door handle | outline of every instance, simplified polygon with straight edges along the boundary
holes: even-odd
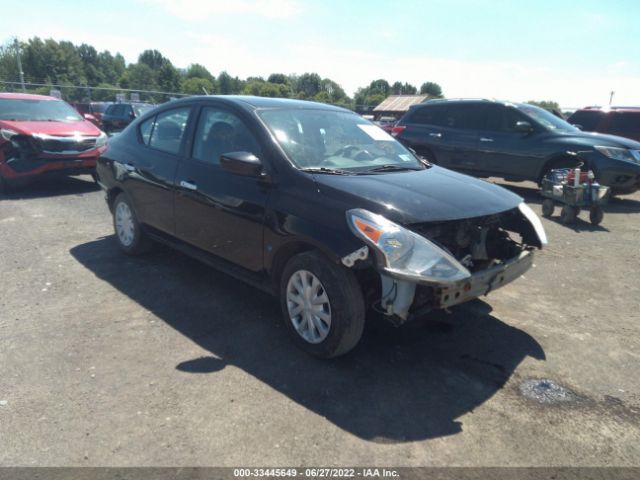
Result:
[[[197,186],[195,183],[188,181],[181,180],[179,184],[180,186],[186,189],[194,191],[197,190]]]
[[[429,136],[438,138],[442,137],[442,134],[440,133],[435,133],[431,132],[433,133],[429,133]]]
[[[480,140],[482,142],[492,142],[495,141],[491,138],[485,137],[481,137]]]

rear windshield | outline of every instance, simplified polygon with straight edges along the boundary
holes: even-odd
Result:
[[[77,111],[65,102],[57,100],[12,99],[0,99],[0,120],[15,121],[81,121],[82,118]]]
[[[640,132],[640,112],[612,112],[611,115],[609,130],[613,132],[634,133]]]
[[[104,103],[93,103],[92,102],[91,107],[92,112],[103,113],[104,113],[109,105],[110,104]]]
[[[574,125],[580,125],[583,130],[588,131],[595,131],[605,114],[601,111],[595,110],[589,111],[578,111],[569,117],[567,121]]]

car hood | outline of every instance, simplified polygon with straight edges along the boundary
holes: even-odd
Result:
[[[74,136],[78,135],[85,136],[97,136],[101,133],[99,129],[90,122],[86,121],[62,122],[38,121],[8,121],[4,120],[0,122],[0,128],[10,129],[20,134],[28,135],[37,134],[43,134],[55,136]]]
[[[628,138],[612,135],[593,132],[568,132],[562,134],[565,139],[569,139],[578,144],[585,145],[595,146],[599,145],[626,148],[636,150],[640,150],[640,142]]]
[[[499,186],[439,167],[435,166],[421,171],[397,172],[372,175],[360,175],[346,176],[322,174],[314,174],[320,193],[333,198],[342,196],[348,208],[364,208],[383,215],[391,220],[404,225],[415,223],[463,219],[489,215],[509,210],[515,208],[523,201],[521,197]]]

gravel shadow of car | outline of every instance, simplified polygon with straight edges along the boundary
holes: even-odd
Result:
[[[100,188],[89,175],[77,177],[57,176],[50,176],[43,178],[38,178],[27,184],[17,189],[4,193],[0,193],[0,200],[5,199],[10,199],[14,200],[21,199],[29,199],[70,195],[76,195],[98,191]]]
[[[380,320],[372,319],[359,346],[347,356],[329,361],[315,359],[298,350],[290,340],[287,331],[281,324],[278,302],[274,298],[176,252],[160,247],[146,256],[131,258],[120,253],[113,238],[106,237],[74,247],[70,252],[74,258],[97,276],[211,353],[212,357],[186,358],[175,367],[186,374],[213,374],[229,365],[238,367],[308,409],[358,437],[375,442],[404,442],[456,434],[463,428],[456,419],[478,407],[500,390],[519,364],[528,356],[545,360],[544,350],[530,335],[503,322],[490,314],[492,307],[481,301],[471,302],[456,309],[450,314],[438,313],[427,322],[419,322],[397,329]]]

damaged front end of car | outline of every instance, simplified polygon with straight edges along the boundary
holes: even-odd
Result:
[[[525,203],[520,203],[517,207],[507,211],[480,217],[457,220],[413,224],[401,226],[380,215],[361,209],[347,211],[347,221],[351,231],[368,245],[342,258],[343,264],[348,267],[357,266],[358,261],[365,261],[372,254],[371,261],[380,277],[379,299],[374,303],[377,310],[386,315],[393,323],[400,324],[423,315],[431,310],[447,308],[487,294],[518,278],[532,266],[534,249],[546,246],[547,238],[539,218]]]
[[[70,168],[83,166],[91,156],[94,161],[98,153],[104,149],[107,142],[107,136],[102,132],[97,136],[83,136],[79,135],[63,136],[57,136],[39,133],[27,134],[18,132],[8,129],[0,129],[0,158],[5,166],[9,169],[6,173],[21,174],[26,174],[52,166],[58,168]]]

